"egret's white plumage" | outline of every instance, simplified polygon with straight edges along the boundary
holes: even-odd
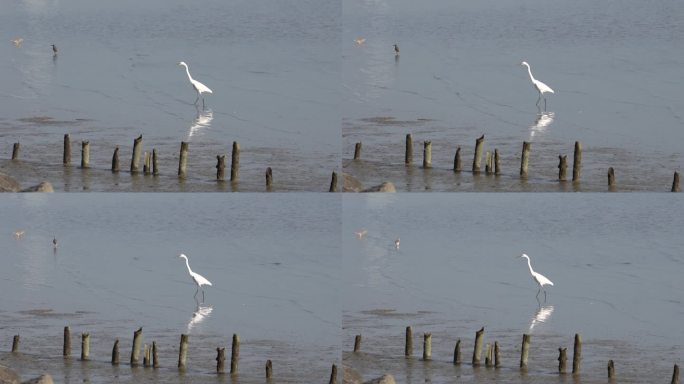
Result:
[[[536,104],[538,106],[541,99],[544,98],[544,110],[546,110],[546,98],[542,95],[545,93],[555,93],[554,90],[544,83],[534,78],[531,72],[530,66],[525,60],[520,64],[527,67],[528,73],[531,81],[539,93],[539,97]]]
[[[179,257],[185,259],[186,266],[191,277],[197,286],[197,291],[196,289],[195,296],[196,296],[199,290],[204,285],[212,286],[212,283],[207,279],[201,275],[191,270],[187,256],[184,254],[180,254]],[[204,290],[202,288],[203,297],[204,301]]]
[[[532,269],[530,260],[529,256],[523,253],[520,257],[522,258],[526,258],[530,273],[532,277],[539,287],[537,294],[537,298],[542,289],[544,291],[545,299],[546,301],[546,292],[543,285],[548,285],[553,286],[554,284],[548,278]]]
[[[191,84],[197,93],[198,95],[195,101],[195,105],[201,96],[204,107],[204,99],[201,93],[208,93],[213,94],[212,90],[202,83],[192,78],[191,74],[190,74],[188,66],[185,62],[182,61],[177,64],[180,66],[184,66],[188,77]]]

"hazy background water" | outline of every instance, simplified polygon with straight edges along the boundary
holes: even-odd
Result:
[[[340,320],[339,273],[340,265],[340,199],[328,194],[267,195],[157,194],[37,195],[5,196],[0,202],[0,247],[3,266],[0,270],[0,289],[3,293],[0,303],[0,338],[6,346],[16,333],[22,336],[21,352],[43,357],[41,364],[13,359],[3,361],[28,376],[46,370],[63,382],[87,380],[98,382],[149,380],[151,374],[122,367],[113,372],[109,361],[115,337],[121,339],[121,361],[127,363],[134,330],[142,325],[144,343],[158,342],[162,369],[156,374],[156,381],[210,380],[206,375],[215,372],[216,347],[228,347],[226,357],[230,360],[230,345],[233,332],[242,338],[239,382],[261,381],[266,360],[271,358],[277,382],[311,382],[328,380],[331,365],[340,359]],[[80,354],[80,332],[90,332],[92,365],[88,368],[77,365],[66,371],[61,358],[62,330],[67,324],[71,327],[74,358]],[[206,302],[192,298],[196,288],[178,254],[187,253],[192,269],[209,279],[214,286],[205,288]],[[180,333],[191,335],[187,375],[179,376],[175,370]],[[12,234],[19,229],[26,232],[19,240]],[[53,251],[52,236],[57,238],[59,246]]]
[[[80,0],[54,1],[1,1],[0,34],[4,42],[0,47],[0,153],[9,155],[13,142],[21,142],[24,148],[22,159],[60,164],[62,136],[69,132],[75,141],[90,140],[92,166],[108,168],[115,145],[121,146],[123,158],[130,159],[133,139],[143,133],[145,150],[156,148],[163,159],[177,158],[181,141],[189,141],[191,149],[190,167],[211,175],[216,155],[229,153],[233,140],[242,144],[242,166],[259,168],[259,177],[269,165],[292,178],[306,172],[309,183],[290,187],[299,190],[320,190],[316,178],[329,179],[330,172],[339,166],[340,131],[339,94],[340,77],[339,50],[341,3],[337,1],[229,1],[205,0],[189,3],[182,1],[123,1],[101,4]],[[192,76],[211,88],[215,94],[206,96],[206,110],[192,105],[196,95],[178,61],[188,62]],[[25,39],[19,48],[9,41],[19,37]],[[57,44],[59,55],[53,58],[51,44]]]
[[[433,0],[425,2],[352,0],[343,2],[343,157],[351,159],[355,142],[364,142],[363,160],[369,163],[345,165],[349,171],[368,181],[392,180],[403,190],[424,190],[427,183],[387,170],[372,172],[388,164],[403,165],[404,136],[412,132],[416,144],[432,139],[434,167],[451,168],[456,145],[461,145],[469,170],[475,139],[485,133],[487,150],[499,149],[506,172],[516,173],[523,140],[532,142],[531,170],[553,180],[559,154],[572,154],[573,142],[582,141],[585,149],[585,170],[600,175],[600,187],[605,187],[605,170],[612,165],[625,179],[639,173],[642,185],[650,185],[659,176],[670,179],[673,171],[682,167],[684,80],[680,70],[684,63],[684,4],[670,1],[577,1],[573,2],[528,0],[513,2],[492,1],[460,2]],[[536,106],[537,94],[520,62],[529,61],[534,76],[557,91],[548,97],[547,113],[540,116]],[[451,179],[433,182],[429,190],[456,190],[455,182]],[[498,184],[486,188],[464,187],[460,189],[499,190],[505,187]],[[395,57],[392,46],[396,42],[400,48],[400,57]],[[507,185],[507,189],[526,190],[525,186]],[[359,36],[367,39],[361,46],[353,42]],[[461,184],[477,183],[468,179]],[[415,150],[422,153],[422,145]]]
[[[343,297],[343,348],[346,362],[369,378],[390,372],[401,382],[451,382],[456,375],[472,381],[557,382],[558,347],[569,347],[568,358],[572,359],[573,334],[580,333],[584,340],[582,382],[605,382],[607,361],[614,358],[620,382],[668,381],[674,364],[681,362],[684,335],[681,331],[684,260],[681,251],[684,247],[679,228],[683,225],[684,202],[679,196],[666,194],[602,195],[504,194],[456,194],[343,195],[343,262],[345,291]],[[474,370],[470,365],[475,332],[484,325],[486,343],[500,342],[503,360],[502,370]],[[414,356],[421,357],[423,332],[432,332],[433,364],[403,359],[405,326],[414,327]],[[531,278],[525,260],[516,257],[525,252],[532,258],[532,267],[556,284],[547,288],[549,298],[536,300],[537,286]],[[529,373],[522,376],[517,369],[522,333],[532,334]],[[455,367],[450,363],[457,338],[461,338],[464,367]],[[356,334],[362,334],[362,354],[350,354]],[[368,233],[361,241],[353,233],[363,228]],[[400,237],[400,249],[395,249],[394,240]]]

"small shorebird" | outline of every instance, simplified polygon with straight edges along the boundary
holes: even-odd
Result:
[[[394,243],[395,245],[395,249],[397,249],[398,250],[400,246],[400,238],[397,238]]]
[[[393,47],[394,47],[395,55],[399,55],[399,48],[397,44],[394,44]]]
[[[20,47],[24,39],[20,37],[19,37],[12,40],[11,41],[14,45],[16,47]]]
[[[365,43],[366,39],[361,37],[359,37],[354,40],[354,42],[358,45],[363,45],[361,44]]]
[[[368,231],[365,229],[361,229],[353,233],[358,237],[356,238],[361,239],[367,235]]]
[[[23,230],[18,230],[14,232],[14,235],[16,239],[20,239],[24,237],[25,231]]]
[[[56,241],[56,237],[53,236],[53,241],[52,241],[54,249],[55,248],[57,248],[58,244],[57,239]]]
[[[57,55],[58,54],[58,50],[55,44],[52,44],[53,55]]]

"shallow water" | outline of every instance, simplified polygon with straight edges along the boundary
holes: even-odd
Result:
[[[451,382],[453,375],[478,382],[501,380],[509,382],[565,382],[556,375],[558,347],[568,347],[568,367],[571,367],[573,336],[578,332],[584,340],[582,382],[605,382],[607,360],[614,359],[618,380],[626,382],[669,381],[673,364],[680,363],[684,339],[681,330],[684,261],[681,254],[684,243],[680,235],[684,205],[679,195],[659,194],[602,195],[508,194],[477,194],[455,194],[343,195],[343,256],[344,282],[343,317],[345,362],[369,379],[389,371],[401,383],[430,381],[434,383]],[[499,342],[504,366],[497,371],[470,367],[475,331],[485,326],[485,343]],[[545,301],[543,293],[536,299],[537,288],[523,259],[515,258],[524,252],[531,256],[533,268],[554,282]],[[524,333],[533,335],[528,375],[519,374],[520,342]],[[413,326],[414,359],[408,362],[403,358],[405,326]],[[420,360],[423,332],[432,332],[432,364]],[[456,339],[462,339],[463,366],[454,367],[451,363]],[[356,334],[362,334],[361,354],[350,353]],[[361,241],[353,234],[362,228],[368,232]],[[396,238],[401,239],[398,251],[393,245]]]
[[[205,0],[188,4],[182,1],[119,2],[97,6],[83,0],[27,1],[6,2],[0,15],[1,32],[6,44],[0,44],[0,136],[0,153],[11,153],[12,143],[22,142],[22,160],[60,165],[62,136],[68,132],[75,143],[86,140],[91,142],[91,162],[94,167],[108,168],[115,146],[121,147],[121,156],[129,161],[133,139],[142,133],[145,152],[156,148],[161,157],[177,158],[181,140],[189,142],[191,147],[189,168],[195,170],[214,169],[217,155],[230,153],[232,142],[238,141],[243,149],[242,166],[255,166],[261,173],[270,166],[293,179],[303,172],[310,179],[293,190],[319,190],[316,176],[327,178],[339,166],[340,130],[339,99],[340,69],[338,53],[341,5],[338,1],[311,2],[273,1],[258,2]],[[187,61],[193,77],[209,86],[214,93],[205,97],[205,109],[193,105],[196,95],[178,61]],[[114,190],[110,180],[99,180],[103,184],[93,190]],[[25,39],[19,48],[8,41],[16,37]],[[49,44],[58,45],[59,53],[54,58]],[[151,190],[178,190],[160,184]],[[53,184],[58,184],[62,175],[52,173]],[[74,163],[79,152],[74,144]],[[177,162],[168,168],[173,175]]]
[[[684,5],[672,2],[572,2],[529,0],[507,4],[495,1],[461,3],[437,0],[427,2],[393,1],[345,1],[343,8],[343,158],[351,159],[356,141],[365,144],[362,159],[370,164],[347,163],[344,168],[370,185],[387,179],[407,191],[500,190],[559,190],[554,182],[560,153],[571,156],[575,140],[584,143],[586,174],[598,179],[584,186],[585,190],[605,190],[607,169],[614,166],[620,187],[631,190],[661,190],[659,179],[670,179],[682,166],[684,87],[679,71],[684,61],[682,45]],[[475,139],[484,133],[486,150],[500,149],[504,171],[516,176],[523,141],[532,142],[531,170],[542,177],[531,187],[498,183],[481,187],[469,179],[455,181],[447,175],[426,183],[403,174],[404,137],[412,132],[418,164],[424,139],[433,141],[433,165],[441,169],[451,169],[457,145],[468,151],[463,163],[469,170]],[[519,62],[528,61],[536,78],[551,86],[556,93],[549,96],[546,113],[536,108],[537,93]],[[361,46],[353,42],[359,35],[367,39]],[[392,46],[398,43],[401,56],[395,57]]]
[[[230,360],[231,334],[238,334],[241,339],[239,382],[261,381],[267,358],[273,360],[274,378],[279,382],[310,382],[328,380],[331,365],[340,359],[340,310],[337,272],[339,268],[340,199],[328,194],[267,195],[173,194],[122,194],[4,196],[0,203],[3,218],[0,222],[0,242],[4,267],[0,271],[0,288],[4,294],[0,310],[0,339],[9,346],[13,335],[21,334],[21,351],[43,362],[36,365],[5,356],[2,361],[19,369],[26,377],[39,374],[42,366],[62,381],[111,382],[113,369],[124,381],[157,376],[166,383],[186,380],[175,371],[180,333],[190,334],[187,379],[209,381],[215,371],[216,347],[227,347],[226,359]],[[162,369],[155,374],[126,367],[112,368],[109,361],[114,340],[120,339],[121,362],[128,362],[133,332],[142,325],[144,343],[158,343]],[[89,332],[93,365],[84,368],[75,360],[69,371],[61,359],[63,326],[71,326],[73,359],[80,355],[80,333]],[[209,279],[214,285],[205,289],[205,301],[192,297],[196,289],[178,253],[188,254],[192,269]],[[57,250],[52,250],[53,235],[59,240]],[[25,232],[19,240],[12,234],[20,229]]]

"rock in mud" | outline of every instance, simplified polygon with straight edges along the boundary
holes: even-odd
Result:
[[[20,184],[14,179],[5,174],[1,173],[0,174],[0,192],[18,192],[20,189]]]
[[[394,184],[390,182],[383,182],[382,184],[362,190],[362,192],[396,192],[396,190]]]
[[[383,376],[369,381],[364,382],[363,384],[396,384],[396,383],[392,375],[388,374],[384,374]]]
[[[36,378],[23,382],[21,383],[24,384],[54,384],[52,377],[48,374],[44,374]]]

